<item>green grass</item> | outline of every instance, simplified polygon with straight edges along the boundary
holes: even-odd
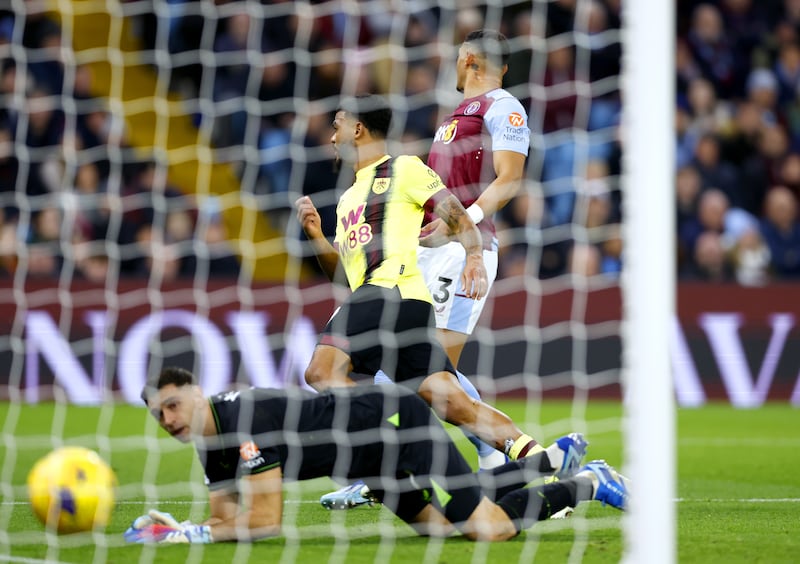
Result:
[[[0,458],[0,561],[42,559],[70,562],[227,562],[231,561],[330,562],[515,562],[519,561],[604,563],[620,561],[623,549],[620,512],[594,503],[581,505],[572,520],[543,522],[507,543],[471,543],[461,538],[432,541],[414,536],[411,530],[382,507],[363,507],[347,512],[327,512],[315,500],[334,486],[327,478],[287,485],[284,514],[285,536],[249,544],[221,544],[202,547],[125,545],[120,535],[132,519],[154,505],[181,518],[204,519],[206,508],[203,500],[202,473],[192,449],[160,434],[144,409],[121,405],[102,408],[66,407],[62,405],[14,406],[0,402],[0,420],[4,432]],[[677,501],[679,562],[795,562],[800,548],[796,514],[800,508],[800,482],[795,471],[800,465],[800,410],[774,403],[758,410],[735,410],[722,404],[678,412],[678,451]],[[119,502],[105,534],[80,534],[60,537],[46,533],[25,504],[25,477],[33,462],[56,445],[51,436],[98,450],[111,463],[120,481]],[[622,443],[619,429],[620,405],[595,401],[586,406],[552,401],[542,406],[506,401],[497,404],[532,434],[550,440],[572,429],[585,430],[591,441],[590,456],[604,458],[617,465],[622,459]],[[451,430],[467,458],[474,463],[474,453],[458,431]]]

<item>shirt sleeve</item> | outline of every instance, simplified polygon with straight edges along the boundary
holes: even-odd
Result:
[[[280,459],[276,448],[267,448],[263,449],[259,448],[253,440],[247,440],[242,442],[239,449],[238,474],[241,476],[255,474],[280,466]]]
[[[506,150],[528,155],[530,143],[530,130],[528,126],[528,117],[521,103],[515,97],[507,96],[496,100],[487,111],[484,117],[484,121],[492,139],[492,151]]]
[[[434,201],[438,198],[442,197],[442,194],[436,194],[447,189],[439,175],[432,169],[426,165],[417,156],[404,156],[399,164],[400,168],[399,172],[404,176],[401,180],[404,192],[409,199],[418,206],[423,207],[431,198],[435,196]]]

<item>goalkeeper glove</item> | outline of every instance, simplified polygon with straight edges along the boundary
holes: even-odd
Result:
[[[127,542],[136,543],[208,543],[212,542],[210,527],[193,524],[189,520],[179,523],[171,514],[151,509],[148,514],[136,518],[123,535]]]

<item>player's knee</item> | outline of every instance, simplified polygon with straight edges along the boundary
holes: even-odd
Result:
[[[419,393],[431,406],[439,417],[457,425],[474,422],[476,413],[475,400],[469,397],[450,372],[438,372],[425,379],[419,389]]]
[[[463,534],[469,539],[475,541],[488,541],[492,542],[503,541],[513,538],[519,533],[508,515],[497,505],[484,498],[480,504],[470,516],[463,528]]]
[[[326,374],[312,363],[306,369],[304,373],[304,378],[306,383],[313,388],[318,391],[326,387],[327,387],[328,381]]]

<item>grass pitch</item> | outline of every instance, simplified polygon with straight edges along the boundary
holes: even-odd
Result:
[[[284,536],[248,544],[222,544],[203,546],[127,546],[120,535],[134,518],[153,506],[170,512],[180,519],[203,520],[207,510],[201,469],[191,446],[182,445],[161,433],[144,408],[121,405],[92,408],[47,404],[23,406],[0,403],[3,438],[0,456],[0,561],[125,562],[389,562],[618,562],[622,554],[621,513],[596,503],[582,504],[571,519],[541,523],[507,543],[473,543],[460,538],[433,540],[416,537],[410,529],[382,507],[363,507],[345,512],[327,512],[316,501],[335,485],[325,478],[285,486]],[[796,562],[800,551],[797,514],[800,509],[800,411],[784,404],[771,404],[756,410],[736,410],[722,404],[678,412],[678,558],[680,562]],[[58,536],[45,532],[28,507],[24,485],[27,472],[35,460],[59,444],[77,444],[96,449],[115,469],[120,483],[119,498],[112,521],[105,533]],[[591,443],[588,455],[621,466],[620,404],[593,401],[587,405],[550,401],[541,406],[502,400],[497,405],[534,435],[549,441],[573,429],[585,431]],[[475,462],[474,452],[457,430],[450,430],[470,462]]]

